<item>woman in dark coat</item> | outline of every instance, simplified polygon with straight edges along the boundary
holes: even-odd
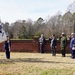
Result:
[[[8,36],[7,35],[7,39],[4,43],[4,47],[7,60],[8,59],[10,59],[10,55],[11,43]]]

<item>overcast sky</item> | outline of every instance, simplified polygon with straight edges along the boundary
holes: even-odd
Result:
[[[24,20],[22,19],[28,20],[26,19],[31,18],[33,21],[39,19],[37,18],[41,17],[45,19],[47,16],[51,16],[55,14],[59,11],[61,11],[63,15],[63,13],[65,13],[67,8],[69,4],[73,3],[74,0],[0,0],[0,17],[2,21],[2,22],[6,22],[6,21],[10,23],[13,22],[15,22],[17,20]]]

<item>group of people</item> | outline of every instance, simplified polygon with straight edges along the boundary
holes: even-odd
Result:
[[[62,32],[60,39],[59,38],[60,44],[60,46],[62,57],[65,57],[66,51],[65,50],[67,46],[67,39],[64,32],[63,34]],[[57,56],[56,55],[57,41],[56,37],[54,36],[56,35],[52,35],[49,39],[50,43],[50,46],[52,53],[53,56]],[[10,54],[11,46],[11,42],[9,38],[9,36],[7,36],[7,38],[5,42],[4,43],[4,47],[6,55],[6,58],[9,59],[10,59]],[[70,48],[72,56],[72,58],[75,58],[75,33],[72,33],[71,35],[70,44]],[[40,52],[43,53],[45,52],[45,49],[44,49],[46,42],[46,40],[43,34],[42,33],[40,39],[39,37],[40,48]]]
[[[65,57],[67,44],[67,38],[65,34],[66,33],[62,33],[60,39],[59,37],[60,45],[60,46],[62,57]],[[52,35],[49,39],[50,43],[50,46],[52,53],[53,56],[56,56],[56,52],[57,44],[57,40],[55,36],[56,35]],[[72,58],[75,58],[75,33],[71,33],[70,45],[71,55],[72,53]],[[40,48],[40,52],[43,53],[45,52],[45,49],[44,49],[46,42],[45,38],[43,34],[42,33],[40,39],[39,37]]]

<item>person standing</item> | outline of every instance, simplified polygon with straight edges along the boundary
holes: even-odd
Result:
[[[51,44],[50,44],[52,52],[52,55],[55,56],[56,56],[56,49],[57,41],[54,34],[53,36],[52,34]]]
[[[67,39],[65,35],[65,33],[63,33],[61,34],[60,45],[61,49],[62,57],[66,57],[65,56],[66,53],[64,52],[66,52],[65,49],[67,45]]]
[[[72,54],[72,58],[75,58],[75,33],[72,33],[71,36],[70,47]]]
[[[6,36],[7,38],[5,42],[4,43],[4,47],[7,60],[8,59],[10,59],[10,56],[11,44],[9,37],[10,36]]]
[[[44,53],[45,52],[44,47],[46,42],[45,38],[43,34],[42,33],[40,39],[39,37],[40,49],[40,53]]]

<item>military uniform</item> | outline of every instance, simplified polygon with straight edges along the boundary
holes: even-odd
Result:
[[[67,38],[65,37],[61,37],[61,41],[60,39],[61,44],[60,44],[62,56],[65,57],[65,50],[67,43]]]

